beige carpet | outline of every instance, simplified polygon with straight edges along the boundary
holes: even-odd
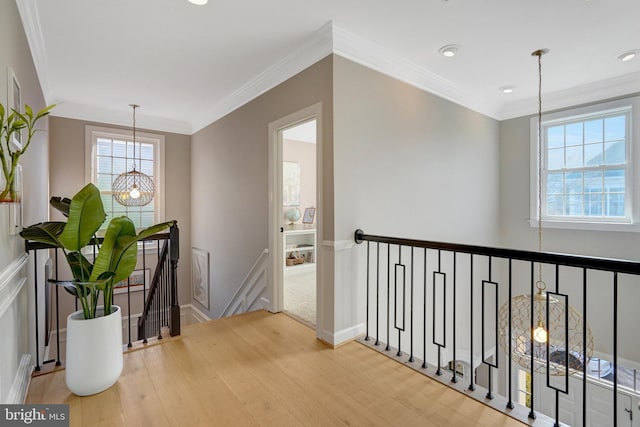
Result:
[[[315,268],[302,272],[285,273],[284,280],[284,308],[286,312],[300,319],[313,325],[316,325],[316,274]]]

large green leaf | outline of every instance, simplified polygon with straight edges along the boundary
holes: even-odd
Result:
[[[66,254],[67,261],[70,267],[73,276],[76,281],[88,281],[91,276],[93,266],[84,256],[81,252],[74,251]]]
[[[19,234],[23,239],[48,244],[58,247],[63,247],[59,239],[60,235],[62,234],[65,227],[65,222],[46,222],[33,225],[23,229]]]
[[[170,221],[154,225],[147,228],[136,234],[134,224],[129,218],[123,216],[112,219],[107,229],[103,243],[95,263],[92,278],[97,277],[104,271],[112,271],[115,273],[114,284],[129,277],[135,268],[137,261],[137,242],[145,239],[153,235],[161,232],[173,225],[175,221]]]
[[[67,198],[55,197],[51,197],[50,201],[50,205],[56,209],[60,212],[66,217],[70,216],[69,215],[71,200]]]
[[[85,246],[87,246],[92,237],[103,223],[106,217],[99,191],[97,187],[91,183],[88,184],[75,195],[71,201],[68,220],[63,232],[59,239],[62,244],[67,250],[74,251],[79,251]]]
[[[137,259],[137,250],[135,246],[132,248],[132,252],[127,254],[124,264],[118,269],[118,265],[120,260],[123,256],[126,249],[118,243],[119,239],[126,237],[136,237],[135,227],[132,221],[126,216],[112,218],[105,233],[104,240],[94,264],[91,280],[96,280],[98,276],[105,272],[110,271],[115,273],[114,282],[116,283],[121,280],[128,277],[134,270]]]

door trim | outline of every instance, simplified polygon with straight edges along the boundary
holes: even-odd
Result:
[[[268,287],[269,301],[270,305],[269,310],[274,313],[283,311],[283,249],[281,245],[279,220],[281,215],[282,197],[282,131],[299,123],[315,119],[316,123],[316,242],[322,241],[323,212],[322,207],[323,196],[322,187],[322,178],[323,172],[322,163],[322,143],[323,139],[322,130],[322,103],[319,102],[270,123],[268,127],[269,136],[269,249],[272,255],[271,269]],[[324,323],[324,303],[322,289],[323,254],[318,244],[316,244],[316,333],[318,337]]]

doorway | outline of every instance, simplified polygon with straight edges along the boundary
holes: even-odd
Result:
[[[316,196],[316,118],[286,128],[282,132],[282,171],[283,193],[282,216],[284,257],[283,272],[283,310],[289,314],[310,325],[316,326],[316,253],[317,243],[315,219],[317,201]]]
[[[272,254],[272,271],[270,284],[270,312],[284,311],[315,328],[318,337],[322,328],[323,317],[322,312],[323,302],[321,281],[322,273],[321,229],[322,225],[322,167],[321,104],[318,103],[271,123],[269,127],[270,137],[270,243],[269,247]]]

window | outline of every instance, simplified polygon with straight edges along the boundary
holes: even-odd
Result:
[[[635,105],[639,102],[636,98],[622,102],[614,102],[543,116],[542,139],[541,210],[544,226],[593,229],[613,229],[632,225],[638,222],[634,181],[634,143],[633,114],[640,111]],[[537,117],[531,121],[532,129],[531,135],[532,211],[532,224],[537,221],[538,185],[538,163]]]
[[[531,374],[527,371],[518,368],[518,404],[531,408]]]
[[[163,178],[164,136],[136,132],[135,160],[133,156],[134,149],[131,132],[115,129],[86,126],[86,181],[94,183],[100,190],[107,217],[102,229],[106,228],[111,218],[118,216],[125,215],[131,218],[137,228],[144,228],[164,220],[164,193]],[[150,204],[140,207],[126,207],[121,205],[114,200],[111,191],[113,180],[120,174],[132,169],[134,161],[136,165],[136,169],[152,177],[156,187],[156,195]]]

